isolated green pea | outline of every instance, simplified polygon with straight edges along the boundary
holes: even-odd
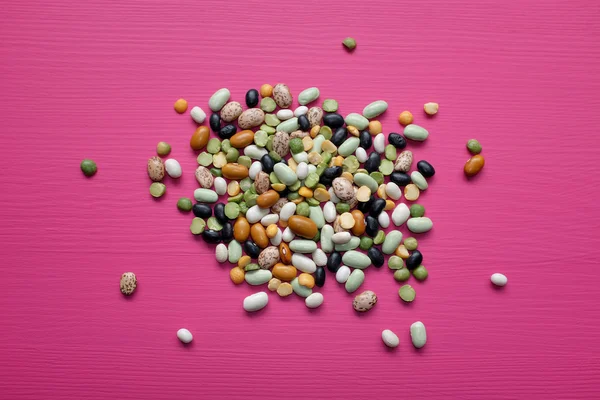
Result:
[[[179,199],[177,203],[177,207],[179,210],[188,212],[192,210],[193,205],[191,200],[190,199],[186,197],[183,197]]]
[[[325,99],[323,103],[322,108],[325,112],[336,112],[338,109],[338,103],[336,100],[332,99]]]
[[[167,143],[163,141],[162,141],[157,144],[157,154],[160,156],[167,156],[171,151],[171,146]]]
[[[399,295],[402,300],[406,302],[411,302],[415,299],[416,295],[415,290],[409,285],[403,285],[399,290]]]
[[[92,160],[88,159],[85,159],[81,162],[80,167],[85,176],[90,177],[94,175],[97,171],[97,167],[96,163]]]
[[[425,209],[422,205],[418,204],[412,204],[410,207],[410,213],[411,217],[415,218],[418,217],[422,217],[425,213]]]
[[[163,183],[157,182],[153,182],[150,186],[149,190],[151,195],[156,198],[163,196],[166,191],[166,187]]]
[[[475,139],[470,139],[467,143],[467,150],[473,154],[478,154],[482,151],[482,147],[480,143]]]

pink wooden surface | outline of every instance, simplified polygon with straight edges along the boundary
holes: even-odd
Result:
[[[557,399],[598,398],[600,392],[599,227],[599,127],[600,5],[594,1],[462,1],[372,2],[356,0],[285,4],[263,1],[88,2],[58,1],[3,2],[0,19],[0,115],[3,149],[0,204],[0,397],[4,399],[115,398],[171,399],[330,398]],[[197,187],[192,174],[196,159],[187,142],[195,126],[188,116],[175,115],[171,104],[180,96],[207,109],[208,96],[221,86],[229,87],[235,99],[263,83],[287,82],[295,94],[307,86],[319,86],[323,98],[338,98],[342,112],[360,111],[367,102],[383,97],[391,106],[383,120],[385,132],[399,129],[395,117],[406,108],[432,133],[424,146],[411,146],[418,159],[428,159],[438,171],[421,200],[436,227],[420,241],[431,278],[424,284],[414,283],[418,298],[410,307],[401,303],[389,269],[369,270],[363,288],[377,291],[381,302],[366,316],[352,311],[351,297],[328,274],[323,308],[309,312],[299,297],[283,299],[271,295],[266,311],[248,316],[241,308],[242,299],[253,291],[249,286],[233,287],[226,268],[215,263],[212,249],[188,233],[190,216],[177,212],[174,202]],[[177,183],[167,179],[168,193],[161,202],[150,199],[145,165],[159,139],[170,142],[185,174]],[[466,140],[475,136],[483,143],[486,167],[479,177],[467,183],[462,174]],[[412,348],[407,328],[418,319],[427,325],[429,340],[422,352]],[[136,295],[127,300],[118,291],[119,275],[133,270],[141,281]],[[385,327],[398,332],[402,343],[396,351],[386,350],[379,336]],[[81,158],[95,158],[100,172],[86,180],[78,169]],[[501,291],[491,287],[488,276],[498,270],[509,276],[509,285]],[[192,345],[184,348],[174,336],[179,327],[188,327],[196,337]],[[430,120],[419,110],[426,101],[440,102],[440,113]],[[339,46],[347,34],[356,37],[359,48],[351,55]]]

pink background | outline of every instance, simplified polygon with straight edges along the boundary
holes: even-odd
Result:
[[[600,393],[599,194],[600,4],[596,1],[331,1],[282,3],[261,1],[149,1],[139,2],[37,1],[3,2],[0,17],[0,124],[4,162],[0,174],[0,396],[4,399],[112,398],[175,399],[327,398],[336,399],[426,398],[431,399],[547,399],[598,398]],[[195,157],[187,142],[195,127],[188,115],[176,115],[171,106],[179,96],[206,109],[209,96],[219,87],[230,87],[233,99],[242,101],[246,89],[285,81],[296,94],[309,85],[321,88],[321,98],[338,98],[343,113],[359,111],[372,100],[385,99],[391,106],[382,121],[386,132],[400,130],[395,116],[406,108],[432,133],[425,145],[411,146],[417,159],[428,159],[438,171],[420,200],[435,223],[434,230],[419,240],[431,276],[425,284],[414,283],[418,299],[408,307],[397,298],[398,285],[387,268],[369,269],[363,289],[376,290],[380,302],[368,315],[358,315],[351,308],[352,297],[328,273],[323,307],[310,312],[296,295],[283,300],[274,295],[265,311],[250,316],[241,309],[242,299],[255,290],[246,285],[233,287],[226,266],[216,265],[212,249],[189,234],[190,215],[176,211],[176,199],[193,194]],[[172,156],[182,163],[184,175],[177,183],[167,178],[168,194],[158,202],[149,197],[146,162],[161,139],[173,144]],[[476,179],[467,182],[462,173],[466,140],[476,136],[483,144],[486,167]],[[412,347],[407,328],[418,319],[428,327],[428,344],[419,352]],[[120,274],[134,270],[141,284],[133,298],[124,298],[117,289]],[[400,335],[400,348],[390,352],[381,343],[380,332],[387,327]],[[86,180],[78,168],[82,158],[96,159],[100,172]],[[489,275],[499,270],[509,277],[509,285],[499,291],[490,286]],[[184,347],[174,335],[181,326],[193,331],[193,345]],[[426,101],[440,102],[440,113],[429,120],[420,109]],[[359,41],[352,55],[343,50],[339,41],[350,34]]]

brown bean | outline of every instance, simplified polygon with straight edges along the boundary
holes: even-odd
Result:
[[[351,214],[355,221],[355,225],[353,226],[351,230],[353,235],[358,236],[363,235],[366,229],[366,227],[365,218],[363,213],[359,210],[353,210],[352,209]]]
[[[233,135],[230,139],[230,143],[232,147],[237,148],[243,148],[253,143],[254,137],[254,132],[251,130],[243,130]]]
[[[297,235],[301,236],[305,238],[311,239],[315,237],[318,231],[316,223],[309,218],[303,216],[295,215],[290,217],[288,221],[288,227]]]
[[[484,166],[485,162],[484,157],[479,154],[470,158],[466,163],[464,167],[464,171],[467,176],[470,177],[477,175],[481,170]]]
[[[282,263],[277,263],[272,269],[273,276],[283,281],[289,281],[293,280],[296,276],[297,272],[296,268],[290,265],[286,265]]]
[[[245,217],[241,216],[236,219],[234,224],[233,231],[235,240],[241,243],[245,242],[248,238],[250,233],[250,225],[248,221]]]
[[[285,242],[281,242],[279,246],[280,257],[282,262],[286,264],[291,264],[292,254],[292,253],[289,247]]]
[[[222,176],[228,179],[240,180],[245,178],[249,176],[249,171],[247,167],[241,164],[235,163],[228,163],[221,168]]]
[[[254,242],[261,248],[266,248],[269,244],[269,240],[267,235],[266,230],[263,225],[259,223],[256,223],[251,226],[250,230],[250,234]]]
[[[193,150],[200,150],[204,148],[207,144],[209,140],[210,132],[208,126],[201,126],[196,129],[190,140],[190,145]]]
[[[268,191],[264,193],[259,195],[256,200],[257,205],[262,208],[269,208],[275,204],[279,199],[280,197],[278,193],[274,190],[268,190]]]

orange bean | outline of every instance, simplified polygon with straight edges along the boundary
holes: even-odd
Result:
[[[284,242],[281,242],[279,246],[280,257],[281,261],[285,264],[291,264],[292,254],[291,250],[290,250],[288,245]]]
[[[351,230],[353,234],[353,235],[358,236],[363,235],[366,229],[366,227],[365,218],[363,213],[359,210],[356,209],[351,211],[351,214],[355,221],[355,225],[353,226]]]
[[[269,240],[265,229],[263,225],[259,223],[254,223],[250,229],[250,234],[254,242],[261,248],[265,248],[269,245]]]
[[[281,263],[277,263],[272,269],[273,276],[283,281],[290,281],[295,278],[297,273],[297,269],[293,266],[287,265]]]
[[[241,243],[245,242],[248,238],[250,233],[250,225],[248,221],[245,217],[241,216],[236,219],[233,229],[234,235],[235,240]]]
[[[244,282],[245,274],[245,270],[239,267],[235,267],[230,270],[230,277],[233,283],[236,284],[240,284]]]
[[[294,215],[289,218],[288,223],[288,227],[297,235],[301,236],[305,238],[311,239],[315,237],[318,231],[316,223],[309,218],[302,216]]]
[[[467,176],[470,177],[477,175],[481,170],[484,166],[485,162],[484,157],[479,154],[470,158],[466,163],[464,167],[464,171]]]
[[[264,193],[259,195],[256,199],[256,202],[259,207],[264,208],[269,208],[275,204],[279,199],[280,197],[276,190],[269,190],[268,191]]]
[[[233,135],[230,139],[230,143],[232,147],[237,148],[244,148],[252,143],[254,139],[254,132],[251,130],[243,130]]]
[[[268,97],[272,96],[273,90],[273,86],[269,84],[263,84],[260,89],[260,93],[262,97]]]
[[[231,179],[240,180],[248,177],[249,171],[247,167],[241,164],[235,163],[228,163],[223,166],[221,171],[224,178]]]
[[[202,150],[207,144],[209,140],[210,134],[209,128],[205,126],[201,126],[196,129],[190,140],[190,145],[193,150]]]

